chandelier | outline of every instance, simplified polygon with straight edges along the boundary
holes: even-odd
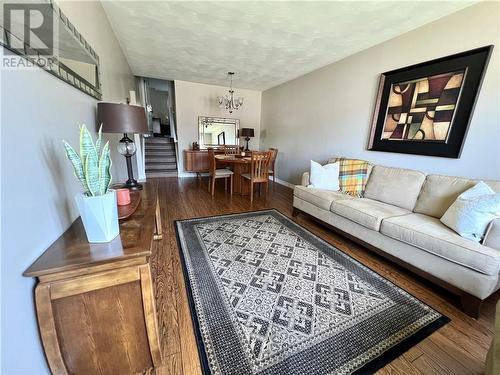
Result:
[[[230,81],[230,85],[229,94],[226,94],[224,97],[222,96],[217,97],[219,108],[224,108],[229,111],[230,114],[234,110],[238,110],[243,104],[243,97],[234,98],[234,91],[232,87],[232,83],[233,77],[235,73],[233,72],[227,72]]]

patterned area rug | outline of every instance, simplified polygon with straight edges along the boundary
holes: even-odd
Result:
[[[374,372],[446,323],[448,319],[368,268],[274,210],[176,221],[178,238],[183,257],[184,267],[203,366],[206,373],[219,374],[342,374]]]

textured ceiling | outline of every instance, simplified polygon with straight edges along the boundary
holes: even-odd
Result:
[[[103,6],[134,74],[148,77],[181,80],[222,85],[227,85],[226,71],[235,71],[234,87],[261,90],[269,88],[309,72],[468,6],[472,2],[456,1],[411,1],[281,2],[210,2],[124,1],[103,1]]]

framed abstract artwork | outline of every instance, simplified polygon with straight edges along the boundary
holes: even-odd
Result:
[[[472,115],[475,104],[493,46],[488,46],[384,73],[381,75],[368,147],[369,150],[414,154],[455,158],[459,158]]]

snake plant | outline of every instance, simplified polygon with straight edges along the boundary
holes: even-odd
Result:
[[[99,196],[107,193],[112,179],[111,170],[112,162],[110,156],[109,141],[101,149],[102,143],[102,125],[99,130],[95,145],[90,133],[84,124],[80,128],[80,155],[65,141],[63,142],[67,157],[71,162],[73,166],[75,175],[84,187],[86,196]]]

